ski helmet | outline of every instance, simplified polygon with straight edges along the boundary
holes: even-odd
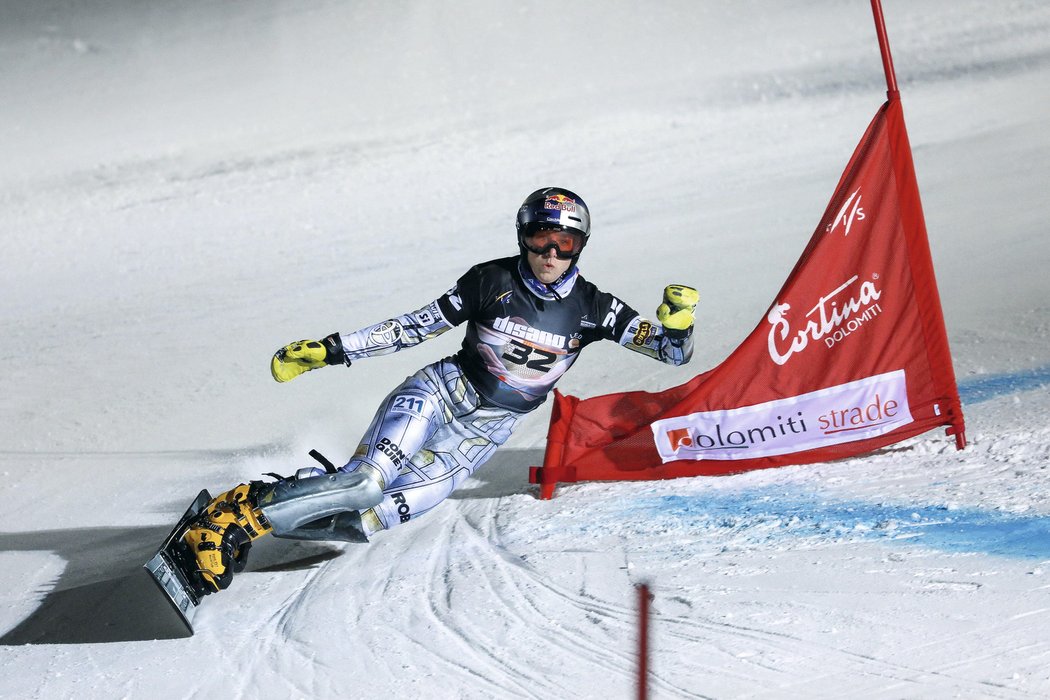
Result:
[[[518,210],[516,226],[519,248],[523,257],[530,250],[538,252],[526,244],[525,239],[541,230],[560,230],[573,234],[577,241],[569,251],[554,243],[547,244],[542,250],[553,247],[558,257],[565,259],[571,258],[575,265],[590,235],[590,219],[588,207],[578,195],[566,189],[555,187],[547,187],[538,190],[529,195]]]

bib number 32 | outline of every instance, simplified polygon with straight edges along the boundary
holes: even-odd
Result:
[[[549,372],[558,356],[556,353],[532,347],[518,341],[512,341],[506,346],[506,350],[502,356],[503,359],[514,364],[538,371]]]

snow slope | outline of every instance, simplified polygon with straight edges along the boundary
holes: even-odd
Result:
[[[886,13],[972,445],[962,453],[934,432],[863,459],[706,479],[562,487],[553,502],[536,500],[526,470],[541,460],[548,410],[529,416],[507,448],[438,511],[359,546],[263,541],[230,591],[206,601],[193,639],[161,638],[138,568],[200,488],[220,489],[268,471],[290,472],[314,446],[338,461],[349,457],[378,400],[401,378],[459,345],[454,332],[413,351],[274,385],[266,367],[272,350],[293,339],[360,327],[433,299],[474,262],[513,252],[512,213],[528,191],[555,182],[580,192],[592,206],[596,232],[582,264],[586,276],[641,309],[652,308],[669,280],[699,286],[698,353],[686,368],[665,367],[612,347],[592,347],[559,387],[576,395],[669,387],[719,363],[759,320],[805,244],[853,147],[884,96],[884,83],[867,1],[623,3],[463,2],[16,2],[0,0],[0,235],[2,239],[0,418],[0,698],[364,697],[623,697],[633,692],[634,583],[653,585],[653,688],[655,697],[1050,697],[1050,488],[1049,202],[1050,5],[1032,0],[886,0]]]

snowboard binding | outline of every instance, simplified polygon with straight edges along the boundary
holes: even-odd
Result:
[[[312,449],[310,453],[324,468],[301,469],[291,477],[269,474],[277,480],[273,482],[254,481],[239,485],[215,498],[203,489],[145,567],[192,634],[192,616],[203,597],[228,588],[235,575],[245,570],[252,541],[268,533],[287,540],[368,542],[361,519],[360,509],[371,507],[382,498],[381,488],[365,474],[339,472],[329,460]]]

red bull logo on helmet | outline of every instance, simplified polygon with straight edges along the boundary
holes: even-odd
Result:
[[[547,197],[544,203],[544,208],[546,209],[570,212],[575,212],[577,207],[575,200],[562,194],[554,194]]]

